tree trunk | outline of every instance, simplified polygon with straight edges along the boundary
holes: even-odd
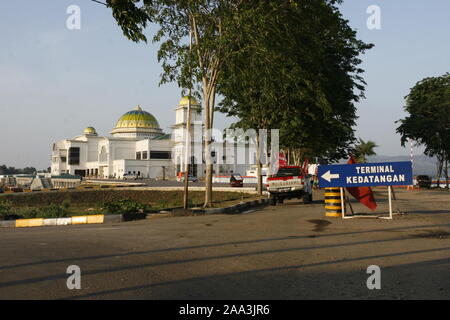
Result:
[[[294,149],[291,151],[292,155],[292,163],[293,165],[297,165],[298,160],[297,156],[297,152],[296,149]]]
[[[205,198],[204,207],[209,208],[212,206],[212,184],[213,166],[211,156],[211,119],[211,109],[212,111],[211,102],[212,104],[210,90],[216,91],[215,89],[210,87],[211,85],[204,84],[204,92],[205,118],[204,122],[205,126],[204,143],[204,151],[206,168],[205,181]],[[203,83],[208,83],[205,79]]]
[[[256,152],[257,172],[257,192],[259,196],[262,196],[262,166],[260,156],[260,135],[259,131],[257,131],[256,138]]]
[[[445,170],[446,186],[447,191],[449,188],[448,170],[448,157],[446,153],[445,158]]]
[[[443,166],[443,158],[441,156],[437,156],[437,188],[441,187],[440,186],[440,179],[442,174]]]
[[[204,144],[205,164],[206,168],[205,179],[205,198],[204,207],[208,208],[212,206],[212,178],[213,170],[211,158],[211,145],[210,141],[206,135],[205,138]]]
[[[206,59],[204,52],[201,52],[199,45],[201,42],[201,37],[195,14],[190,14],[190,21],[193,34],[197,48],[197,57],[199,66],[203,73],[202,80],[203,99],[205,115],[204,120],[203,150],[204,154],[206,168],[205,179],[205,198],[204,207],[212,207],[212,176],[213,170],[211,158],[211,131],[213,123],[213,116],[215,100],[216,87],[218,75],[220,67],[221,58],[213,53]]]

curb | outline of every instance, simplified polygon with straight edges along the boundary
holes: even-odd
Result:
[[[142,219],[155,218],[163,215],[159,213],[157,214],[133,214],[95,215],[77,216],[62,218],[44,218],[26,219],[8,220],[0,221],[0,228],[20,228],[35,227],[58,226],[89,224],[94,224],[117,223]],[[259,208],[269,205],[269,199],[263,199],[240,203],[229,207],[208,209],[192,209],[192,213],[197,214],[239,214],[254,208]],[[168,214],[164,214],[164,216],[169,216]]]
[[[76,216],[64,218],[48,218],[24,219],[10,220],[0,221],[0,228],[4,228],[13,227],[17,228],[34,227],[57,226],[75,225],[86,224],[102,224],[108,222],[122,222],[122,215],[105,215],[101,214],[101,215]]]
[[[263,199],[246,202],[243,202],[232,206],[223,208],[205,209],[194,209],[192,210],[194,214],[239,214],[249,210],[253,208],[258,208],[263,207],[269,205],[269,199],[265,198]]]

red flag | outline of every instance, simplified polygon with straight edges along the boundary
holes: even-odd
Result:
[[[308,171],[309,159],[305,159],[305,160],[302,167],[302,173],[303,175],[307,175],[309,173]]]
[[[276,174],[280,167],[285,167],[287,164],[286,158],[284,154],[285,153],[283,153],[278,152],[274,154],[274,157],[273,161],[271,160],[270,170],[270,174],[272,175]]]
[[[347,191],[356,199],[361,203],[366,206],[373,211],[377,208],[377,205],[372,191],[370,187],[346,187]],[[354,164],[356,163],[355,159],[351,156],[347,163],[350,164]]]
[[[279,167],[283,167],[287,165],[286,157],[285,157],[284,153],[279,153]]]

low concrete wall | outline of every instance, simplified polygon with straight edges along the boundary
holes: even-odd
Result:
[[[15,227],[17,228],[28,227],[59,226],[73,225],[82,224],[101,224],[108,220],[109,221],[113,221],[118,220],[118,222],[122,221],[122,215],[115,215],[108,216],[102,215],[75,216],[71,217],[61,218],[53,218],[21,219],[5,221],[0,221],[0,227]],[[111,217],[107,219],[105,217]]]
[[[242,192],[252,194],[256,194],[257,192],[255,188],[253,187],[243,187],[239,188],[223,187],[213,187],[213,191],[218,192]],[[127,190],[125,189],[133,190],[139,190],[160,191],[183,191],[185,187],[181,186],[179,187],[153,187],[125,188],[122,189]],[[200,187],[190,186],[188,191],[205,191],[205,187]]]

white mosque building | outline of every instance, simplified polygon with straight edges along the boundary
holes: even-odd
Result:
[[[87,178],[102,178],[121,179],[126,174],[134,174],[144,178],[166,178],[175,177],[184,167],[186,137],[184,133],[186,128],[187,119],[188,97],[183,97],[175,111],[176,120],[172,128],[172,133],[164,133],[155,117],[139,106],[121,116],[108,136],[99,136],[93,127],[87,127],[82,134],[71,139],[62,140],[53,144],[51,171],[52,177],[66,174],[77,175]],[[203,177],[205,173],[204,161],[197,158],[203,157],[194,150],[202,150],[201,136],[202,132],[202,115],[200,104],[191,98],[191,123],[195,132],[192,140],[191,163],[190,173],[197,177]],[[238,164],[237,157],[231,152],[227,153],[222,143],[214,142],[212,147],[213,169],[216,176],[227,175],[234,173],[245,174],[252,166],[248,164]],[[235,143],[230,148],[244,148],[248,157],[251,147]],[[197,160],[193,159],[196,154]]]

